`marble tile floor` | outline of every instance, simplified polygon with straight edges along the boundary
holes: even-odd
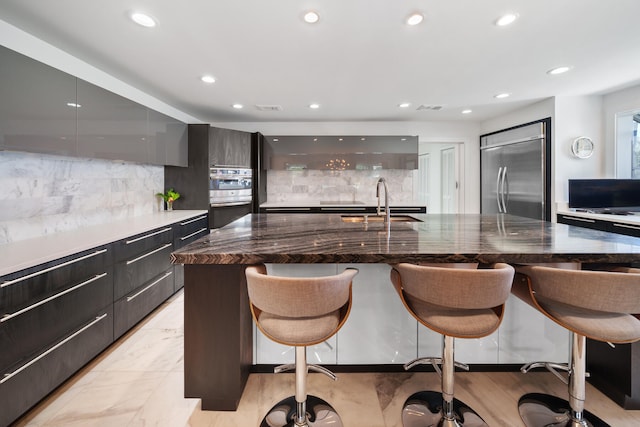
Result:
[[[274,404],[294,392],[294,374],[251,374],[238,409],[234,412],[201,411],[199,400],[183,398],[183,295],[181,291],[14,424],[21,427],[79,426],[120,427],[182,427],[257,427],[265,412]],[[339,373],[337,383],[319,374],[309,374],[308,390],[330,402],[338,411],[346,427],[401,427],[400,411],[405,399],[415,391],[439,388],[439,379],[435,373]],[[456,372],[456,396],[474,408],[490,426],[522,426],[517,409],[517,399],[527,392],[545,392],[565,397],[567,387],[551,374],[544,372],[524,374],[516,372]],[[614,426],[640,426],[640,411],[625,411],[588,384],[587,395],[587,408]]]

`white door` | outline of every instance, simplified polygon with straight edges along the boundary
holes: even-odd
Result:
[[[421,205],[424,204],[427,208],[427,212],[429,212],[431,204],[430,201],[430,185],[429,174],[431,173],[430,168],[430,154],[426,153],[419,156],[418,181],[418,200]]]
[[[458,213],[458,206],[459,188],[458,173],[459,167],[458,163],[457,146],[452,147],[441,150],[441,213]]]

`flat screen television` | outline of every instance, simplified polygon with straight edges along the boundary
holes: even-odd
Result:
[[[626,211],[635,212],[640,211],[640,179],[570,179],[568,191],[569,195],[569,208],[584,209],[592,210],[596,212],[607,211]]]

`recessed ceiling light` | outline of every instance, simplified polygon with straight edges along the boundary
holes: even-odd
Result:
[[[70,102],[66,103],[67,106],[75,108],[81,108],[81,105],[76,103]]]
[[[561,74],[566,72],[570,70],[570,67],[566,66],[562,66],[560,67],[554,68],[548,71],[547,70],[547,74],[554,75]]]
[[[277,138],[273,138],[274,143],[275,142],[278,142],[280,140]]]
[[[305,22],[310,23],[317,23],[319,20],[319,15],[318,13],[313,11],[308,11],[310,12],[305,13],[304,18]]]
[[[495,25],[498,26],[507,26],[511,24],[517,19],[518,19],[519,15],[515,13],[507,13],[496,20]]]
[[[150,28],[155,27],[157,24],[154,18],[144,13],[140,12],[132,12],[130,16],[133,21],[138,24],[145,27]]]
[[[494,95],[494,98],[500,99],[509,97],[510,95],[510,93],[499,93],[501,94]]]
[[[359,139],[362,141],[365,141],[366,139],[367,138],[363,137]]]
[[[316,103],[313,103],[309,105],[309,108],[313,109],[317,109],[321,106],[320,105]]]
[[[313,141],[316,142],[318,141],[318,138],[314,138]]]
[[[216,81],[214,77],[210,75],[205,75],[201,77],[201,80],[205,83],[206,83],[210,84],[215,82]]]
[[[411,104],[406,102],[404,103],[402,103],[398,104],[398,107],[401,108],[408,108]]]
[[[231,106],[235,109],[242,109],[243,107],[243,105],[238,103],[234,104]]]
[[[424,17],[421,13],[416,13],[411,14],[407,19],[406,22],[409,25],[414,26],[419,24],[423,21]]]
[[[466,110],[462,110],[461,113],[464,114],[468,114],[472,113],[472,110],[470,109],[464,109]]]

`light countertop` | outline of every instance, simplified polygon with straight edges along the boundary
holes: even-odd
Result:
[[[176,210],[159,212],[153,214],[138,216],[99,225],[87,227],[71,231],[51,234],[40,237],[0,245],[0,250],[2,254],[0,258],[0,276],[11,273],[70,255],[137,234],[178,222],[198,215],[207,214],[207,210]]]

